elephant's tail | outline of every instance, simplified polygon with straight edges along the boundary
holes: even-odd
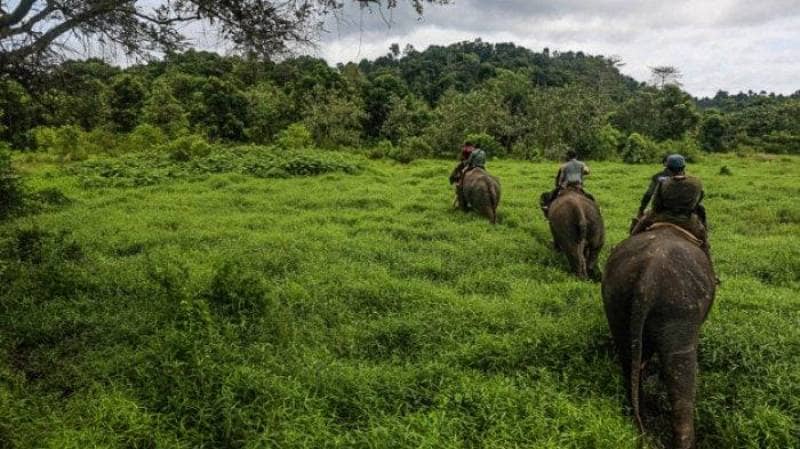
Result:
[[[629,395],[635,420],[640,432],[644,432],[643,424],[641,419],[640,410],[640,400],[639,393],[640,389],[644,332],[644,328],[649,308],[649,303],[646,293],[637,287],[631,302],[630,329],[630,378],[628,383],[630,387]]]
[[[488,186],[489,200],[490,204],[491,216],[491,220],[492,224],[496,224],[497,214],[497,209],[499,201],[499,195],[498,186],[495,182],[487,182]]]
[[[587,263],[585,255],[585,250],[589,243],[588,234],[588,220],[585,211],[579,207],[574,210],[577,215],[577,221],[576,225],[577,229],[576,254],[578,274],[579,277],[588,277],[587,267]]]

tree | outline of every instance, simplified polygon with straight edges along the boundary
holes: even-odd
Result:
[[[141,81],[135,76],[129,74],[125,74],[117,77],[112,83],[109,98],[110,118],[117,130],[121,132],[129,132],[137,125],[146,94],[146,90]]]
[[[247,137],[251,140],[258,143],[269,143],[277,133],[291,123],[294,115],[288,106],[291,106],[288,96],[282,91],[270,83],[265,82],[257,85],[246,92],[248,104],[248,127],[246,131]]]
[[[412,95],[409,95],[404,98],[393,97],[391,104],[391,108],[388,116],[382,127],[381,134],[392,142],[396,144],[410,137],[417,137],[421,135],[426,127],[430,124],[433,118],[433,113],[425,101],[419,99]]]
[[[68,47],[68,36],[84,43],[92,42],[120,47],[126,54],[137,55],[149,54],[152,50],[173,51],[185,46],[188,40],[182,32],[187,23],[202,22],[210,24],[221,37],[239,49],[267,57],[286,52],[290,43],[301,43],[313,41],[327,14],[342,9],[346,0],[308,0],[302,1],[258,0],[176,0],[155,2],[147,0],[19,0],[13,8],[14,2],[0,1],[0,71],[28,62],[39,63],[48,58],[63,53]],[[351,0],[364,7],[383,4],[390,8],[396,7],[399,0]],[[446,3],[450,0],[407,0],[421,14],[424,3]]]
[[[365,133],[370,137],[377,137],[380,133],[381,129],[389,114],[392,103],[395,98],[401,98],[405,96],[407,89],[402,79],[393,74],[387,73],[378,76],[363,87],[363,95],[367,117],[365,125]]]
[[[14,147],[23,147],[26,143],[25,132],[35,125],[34,114],[34,110],[31,97],[24,87],[17,82],[12,80],[0,77],[0,140],[5,140],[10,142]]]
[[[318,101],[312,105],[305,118],[304,122],[319,147],[324,148],[335,148],[359,145],[362,132],[362,123],[366,116],[362,105],[358,103],[359,98],[350,99],[340,92],[332,91],[326,92],[318,88],[314,93]]]
[[[702,148],[706,151],[713,152],[724,151],[728,146],[730,138],[730,124],[727,118],[718,112],[712,110],[705,114],[699,126],[697,139]]]
[[[2,144],[0,144],[0,221],[6,218],[22,206],[23,198],[23,190],[18,177],[13,168],[10,154]]]
[[[628,133],[634,132],[646,135],[660,141],[669,139],[680,140],[684,134],[694,129],[699,120],[699,115],[696,110],[693,99],[676,85],[668,84],[660,90],[651,87],[642,90],[619,107],[611,117],[612,124],[617,128]]]
[[[192,122],[203,128],[209,138],[238,141],[243,140],[245,125],[247,117],[247,99],[242,91],[230,82],[216,77],[209,77],[196,94],[198,101],[191,112]]]
[[[661,88],[669,84],[673,84],[677,86],[681,86],[680,80],[682,75],[679,69],[673,66],[657,66],[651,68],[652,77],[654,85]]]
[[[153,83],[149,97],[145,101],[142,111],[142,122],[157,127],[167,135],[173,137],[188,129],[189,125],[186,112],[174,95],[168,80],[160,78]]]

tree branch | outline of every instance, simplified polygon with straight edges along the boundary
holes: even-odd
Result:
[[[10,61],[23,59],[27,57],[41,52],[45,50],[59,37],[69,31],[77,27],[86,21],[107,13],[110,11],[101,7],[96,9],[92,9],[76,15],[61,23],[52,28],[40,36],[32,43],[9,52],[5,56]]]
[[[37,0],[22,0],[18,6],[9,14],[0,15],[0,30],[18,23],[24,19],[30,11]]]
[[[34,15],[24,23],[15,28],[10,27],[4,28],[0,28],[0,39],[2,39],[25,33],[30,33],[35,25],[43,20],[52,13],[56,11],[56,7],[48,2],[47,6],[39,12]]]

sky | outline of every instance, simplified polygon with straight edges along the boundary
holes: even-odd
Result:
[[[733,93],[751,90],[789,94],[800,90],[800,0],[563,0],[551,1],[529,0],[457,0],[449,6],[428,6],[421,18],[400,0],[401,6],[394,10],[361,10],[356,6],[348,6],[338,19],[329,19],[319,45],[308,52],[324,58],[333,64],[385,55],[391,43],[410,44],[420,51],[431,45],[442,45],[479,38],[486,42],[511,42],[539,52],[546,47],[553,51],[574,51],[618,57],[625,65],[621,67],[622,72],[641,81],[650,81],[650,67],[668,65],[681,69],[683,87],[694,96],[713,96],[719,89]]]

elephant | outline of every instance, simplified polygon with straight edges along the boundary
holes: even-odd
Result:
[[[600,211],[595,202],[590,199],[579,190],[572,188],[566,188],[560,192],[557,198],[551,202],[546,213],[556,249],[566,254],[572,271],[581,279],[585,279],[596,272],[597,259],[604,243],[605,233],[604,223]]]
[[[489,218],[492,224],[496,224],[497,220],[497,209],[501,196],[501,190],[499,180],[495,177],[490,175],[483,168],[477,167],[467,171],[463,176],[461,180],[460,185],[456,187],[457,191],[457,201],[462,210],[474,210],[483,215]]]
[[[630,237],[613,249],[606,265],[602,281],[602,295],[606,316],[620,362],[635,420],[640,432],[644,432],[640,411],[640,388],[643,365],[657,353],[661,367],[661,377],[666,385],[671,407],[671,421],[673,444],[676,449],[694,448],[694,431],[695,379],[697,367],[697,351],[700,327],[707,317],[715,296],[716,280],[711,261],[695,239],[691,239],[684,231],[672,225],[665,225]]]

